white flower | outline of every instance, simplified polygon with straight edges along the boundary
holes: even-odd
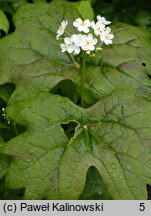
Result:
[[[87,53],[90,53],[88,51],[94,51],[95,49],[95,45],[96,45],[98,41],[95,37],[94,39],[92,34],[87,34],[89,35],[81,35],[81,46],[82,50],[87,51]]]
[[[111,22],[106,20],[105,18],[100,16],[99,14],[97,17],[97,20],[101,23],[105,25],[109,25]]]
[[[102,34],[100,33],[104,30],[105,26],[105,25],[100,22],[96,22],[96,23],[92,21],[91,24],[92,27],[94,31],[94,34],[97,36]]]
[[[100,40],[106,44],[106,45],[111,44],[112,44],[112,40],[114,37],[114,35],[109,33],[111,32],[111,30],[108,26],[101,34],[100,39]]]
[[[79,32],[85,32],[82,34],[74,34],[68,37],[62,38],[61,38],[64,42],[60,44],[61,50],[61,52],[66,52],[75,54],[79,54],[82,50],[83,53],[83,51],[91,56],[95,56],[94,51],[99,51],[103,49],[101,47],[103,43],[106,45],[112,44],[112,40],[114,36],[111,32],[111,28],[105,26],[110,24],[111,22],[106,20],[105,18],[98,15],[97,18],[97,22],[92,21],[91,23],[89,19],[83,20],[81,18],[77,18],[73,23],[73,26],[76,27]],[[64,34],[65,29],[68,24],[68,21],[63,20],[57,31],[57,35],[56,37],[58,40],[60,36]],[[91,27],[91,31],[93,31],[93,33],[88,33],[90,32],[90,28],[88,27]]]
[[[84,22],[82,19],[78,18],[73,22],[73,24],[78,30],[78,31],[82,32],[82,31],[86,33],[90,32],[89,31],[89,27],[91,26],[91,24],[90,20],[86,19]]]
[[[62,34],[63,36],[65,29],[68,24],[68,23],[67,19],[66,21],[62,21],[60,26],[59,27],[57,31],[57,37],[56,35],[57,40]]]
[[[64,44],[62,44],[60,45],[62,50],[62,52],[68,51],[66,52],[70,53],[79,54],[80,52],[80,43],[81,37],[80,33],[79,35],[74,34],[70,37],[68,37],[64,38]]]

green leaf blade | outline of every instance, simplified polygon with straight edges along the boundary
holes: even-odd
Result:
[[[1,9],[0,11],[0,29],[2,30],[7,34],[9,30],[9,22],[5,14]]]

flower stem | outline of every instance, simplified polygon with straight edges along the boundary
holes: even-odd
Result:
[[[77,63],[72,53],[70,54],[69,52],[69,56],[72,61],[74,65],[77,65]]]
[[[85,85],[86,73],[86,56],[85,52],[82,59],[81,72],[81,93],[80,91],[81,95],[81,105],[84,109],[85,104],[84,106],[84,89]]]
[[[13,122],[14,131],[16,136],[18,135],[18,130],[17,129],[16,124],[17,123]]]

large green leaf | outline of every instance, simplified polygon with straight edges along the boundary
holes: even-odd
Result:
[[[94,18],[94,14],[93,9],[92,9],[90,0],[82,0],[80,1],[74,2],[72,3],[77,9],[80,14],[84,19],[88,19],[93,20]]]
[[[73,7],[71,15],[71,3],[54,3],[49,4],[27,4],[18,11],[14,18],[16,27],[16,32],[0,40],[0,72],[1,76],[0,84],[9,83],[14,83],[16,87],[14,92],[8,102],[6,110],[9,117],[15,122],[26,127],[26,131],[7,142],[2,148],[2,152],[11,156],[12,160],[6,176],[6,185],[13,189],[25,188],[25,199],[78,199],[84,188],[88,169],[93,166],[99,171],[102,180],[110,195],[114,199],[146,199],[146,184],[151,184],[151,132],[151,106],[150,102],[151,88],[149,76],[151,67],[149,61],[151,53],[150,34],[139,29],[123,24],[119,24],[113,27],[115,38],[113,46],[103,47],[103,51],[97,54],[96,59],[90,59],[87,68],[87,75],[84,101],[90,108],[84,109],[77,105],[67,98],[53,93],[54,89],[61,81],[70,80],[75,83],[78,91],[80,87],[80,71],[68,56],[60,52],[59,43],[56,39],[56,31],[61,20],[66,18],[71,25],[73,20],[79,16],[78,12]],[[68,138],[62,126],[74,122],[78,123],[73,138]],[[73,33],[73,27],[68,30]]]

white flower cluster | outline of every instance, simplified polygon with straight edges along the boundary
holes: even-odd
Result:
[[[111,23],[111,22],[106,20],[105,18],[98,15],[97,18],[97,22],[91,21],[87,19],[83,21],[81,18],[77,18],[73,23],[73,26],[77,28],[78,32],[85,32],[83,33],[74,34],[69,37],[67,37],[63,38],[64,42],[60,44],[61,50],[62,52],[66,52],[75,54],[79,54],[82,50],[89,54],[94,51],[97,50],[101,50],[101,49],[100,45],[105,44],[107,45],[112,44],[112,40],[114,36],[111,32],[111,27],[105,27]],[[62,21],[57,31],[57,35],[56,38],[59,39],[65,32],[65,30],[68,24],[68,21]],[[68,32],[67,33],[70,35]]]

